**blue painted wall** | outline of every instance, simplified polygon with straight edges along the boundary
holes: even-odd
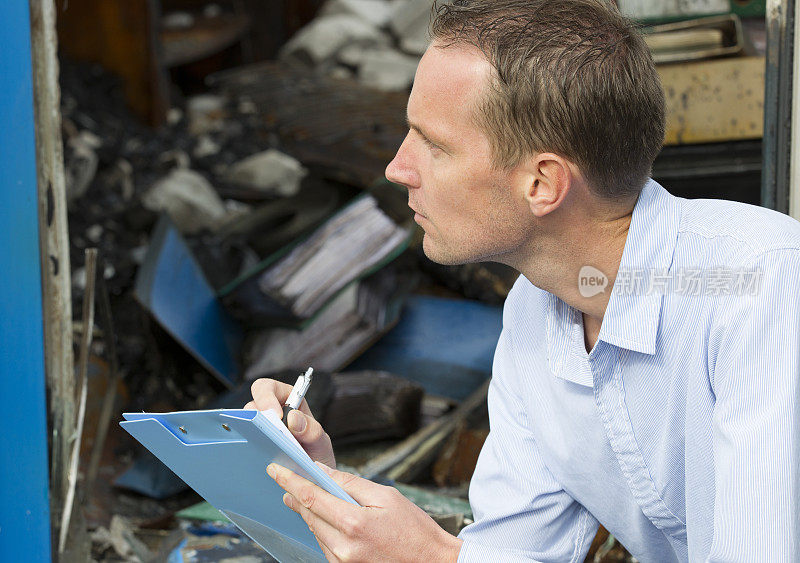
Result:
[[[0,432],[0,561],[50,561],[50,523],[48,503],[48,469],[40,262],[38,235],[37,202],[29,11],[28,0],[1,0],[0,5],[0,146],[0,410],[3,422]]]

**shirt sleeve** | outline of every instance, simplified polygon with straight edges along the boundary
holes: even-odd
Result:
[[[508,330],[504,327],[495,355],[492,380],[488,396],[490,432],[482,450],[470,486],[470,499],[475,519],[474,523],[464,528],[458,537],[463,540],[458,562],[514,561],[567,562],[583,561],[594,537],[598,524],[592,515],[564,491],[543,463],[532,434],[527,427],[527,416],[517,395],[508,388],[506,382],[515,376],[513,354]]]
[[[760,279],[756,293],[747,296],[732,295],[719,298],[709,342],[709,358],[712,389],[716,397],[713,415],[713,433],[715,477],[714,533],[708,561],[800,561],[800,527],[799,476],[800,458],[798,412],[800,391],[800,249],[781,249],[767,252],[751,262]]]

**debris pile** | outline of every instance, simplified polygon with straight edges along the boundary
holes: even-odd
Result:
[[[414,17],[399,15],[414,2],[330,1],[320,15],[324,28],[368,5],[386,8],[362,13],[362,27],[348,27],[348,42],[325,52],[300,46],[302,33],[284,55],[295,63],[270,62],[225,72],[213,77],[211,91],[175,103],[166,126],[154,131],[143,126],[126,110],[118,80],[98,67],[62,61],[62,112],[68,191],[74,308],[77,312],[88,283],[83,251],[98,247],[115,327],[96,329],[91,352],[85,441],[94,445],[94,431],[109,411],[100,404],[114,370],[116,403],[110,412],[239,408],[250,399],[250,381],[264,376],[292,382],[300,369],[313,365],[319,377],[307,399],[333,440],[339,463],[381,482],[393,484],[454,534],[473,517],[466,499],[468,481],[487,428],[485,397],[493,350],[502,324],[499,305],[515,277],[513,272],[480,266],[438,269],[423,256],[404,190],[382,180],[383,170],[403,139],[406,94],[372,89],[370,66],[385,70],[391,49],[416,62]],[[197,504],[200,498],[169,470],[120,431],[112,421],[83,509],[97,560],[143,561],[153,559],[198,560],[199,554],[265,555],[212,509]],[[350,59],[359,82],[330,78],[296,63],[303,59],[327,64],[372,41],[385,46],[377,58]],[[404,78],[392,89],[406,90],[412,78]]]
[[[205,408],[239,408],[249,400],[249,381],[262,375],[291,381],[302,367],[314,365],[320,375],[308,400],[332,437],[340,460],[358,472],[402,448],[414,459],[413,470],[386,475],[399,459],[372,477],[394,483],[454,534],[472,517],[465,499],[469,470],[433,479],[433,466],[444,476],[451,461],[439,457],[439,449],[454,455],[450,437],[467,432],[463,416],[453,423],[453,409],[488,377],[493,346],[499,332],[499,308],[486,305],[492,320],[475,324],[484,336],[481,345],[452,330],[471,326],[451,324],[455,311],[474,306],[432,279],[426,271],[402,190],[376,181],[402,139],[404,96],[380,93],[354,83],[327,90],[330,79],[275,63],[237,70],[217,78],[217,88],[172,109],[170,124],[155,132],[140,125],[126,112],[117,81],[97,67],[62,63],[63,114],[76,311],[87,282],[82,263],[85,248],[100,248],[116,333],[96,335],[91,365],[103,366],[113,338],[122,381],[115,410],[175,410]],[[199,524],[175,511],[200,499],[157,460],[132,444],[112,423],[98,474],[84,511],[92,533],[95,558],[102,560],[144,560],[160,553],[253,548],[246,538],[232,544],[230,524]],[[353,115],[357,95],[369,91],[372,101],[360,118]],[[99,393],[92,393],[87,411],[94,421],[100,416]],[[90,372],[91,387],[101,389],[107,366]],[[203,528],[222,531],[221,541],[199,540]],[[287,82],[307,92],[300,99],[282,88]],[[408,297],[414,289],[450,297]],[[485,435],[485,413],[470,424]],[[306,111],[321,100],[328,105],[326,113]],[[169,530],[170,543],[147,530]],[[87,444],[92,441],[94,423],[86,425]],[[419,322],[435,328],[435,334],[419,330]],[[420,433],[436,435],[436,441],[420,441]],[[389,332],[388,346],[373,345]],[[499,302],[509,283],[489,300]]]
[[[328,0],[321,9],[317,17],[294,35],[282,48],[279,58],[285,62],[300,65],[334,78],[352,78],[369,87],[384,91],[407,91],[412,84],[418,63],[428,44],[428,25],[433,4],[432,0]]]

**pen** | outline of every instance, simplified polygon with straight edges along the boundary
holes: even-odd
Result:
[[[307,371],[299,376],[283,408],[283,413],[282,420],[288,427],[288,414],[291,410],[299,408],[307,391],[309,389],[313,373],[313,368],[309,367]]]

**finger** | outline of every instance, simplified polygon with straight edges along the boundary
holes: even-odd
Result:
[[[256,405],[255,404],[253,401],[251,401],[244,405],[243,410],[254,410],[256,409]]]
[[[263,378],[257,380],[252,384],[251,389],[253,400],[257,409],[261,411],[270,410],[274,411],[282,419],[282,406],[287,399],[291,390],[291,386],[281,382],[276,381],[272,379]]]
[[[336,467],[330,438],[316,419],[298,410],[291,410],[287,417],[287,426],[312,459],[322,461],[330,466]]]
[[[253,382],[251,389],[253,400],[258,410],[274,410],[282,419],[282,408],[291,393],[292,386],[288,384],[264,377]],[[311,412],[305,399],[300,404],[300,410],[306,414],[313,417]]]
[[[376,505],[376,501],[387,499],[387,495],[394,494],[395,488],[378,484],[353,474],[341,471],[328,467],[321,463],[315,462],[355,500],[363,507]]]
[[[284,504],[302,517],[305,522],[316,539],[326,557],[330,561],[338,561],[333,552],[330,546],[340,538],[340,532],[330,524],[297,501],[291,494],[285,493],[283,497]]]
[[[273,463],[268,466],[267,472],[271,478],[303,506],[330,524],[335,526],[337,522],[344,520],[352,520],[357,518],[358,512],[361,508],[346,501],[342,500],[286,468]]]
[[[313,443],[321,440],[329,442],[330,440],[320,423],[312,416],[295,409],[289,412],[287,419],[287,423],[288,427],[294,436],[302,443]]]

